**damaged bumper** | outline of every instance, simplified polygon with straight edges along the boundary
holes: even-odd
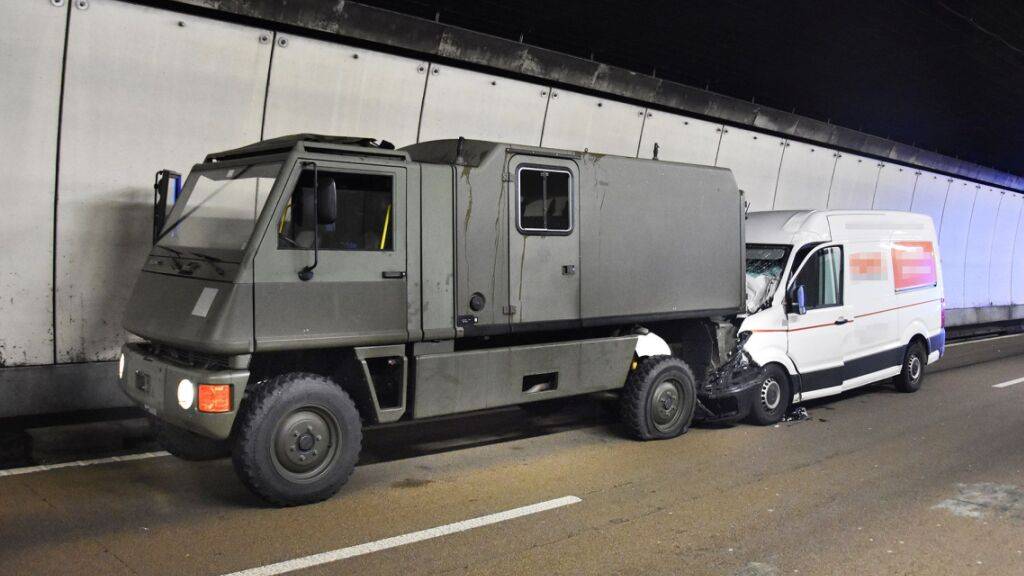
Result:
[[[766,376],[766,370],[754,361],[743,347],[748,337],[741,337],[728,360],[710,374],[698,391],[698,403],[695,417],[703,421],[736,421],[745,418],[749,413],[753,404],[757,400],[760,387]]]

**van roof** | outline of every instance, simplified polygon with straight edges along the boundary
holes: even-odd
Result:
[[[826,241],[831,239],[830,218],[845,216],[865,216],[896,217],[906,221],[922,221],[931,222],[931,218],[926,215],[903,211],[881,210],[792,210],[790,211],[773,211],[753,212],[748,214],[746,230],[746,240],[751,243],[776,244],[794,244],[815,241]]]

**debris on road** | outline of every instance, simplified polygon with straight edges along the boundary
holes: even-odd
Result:
[[[997,516],[1019,520],[1024,520],[1024,492],[1016,486],[987,483],[957,484],[958,496],[943,501],[932,508],[937,509],[944,509],[958,516],[980,519],[993,514]]]
[[[810,419],[810,416],[806,408],[800,406],[792,408],[783,419],[784,422],[804,421]]]

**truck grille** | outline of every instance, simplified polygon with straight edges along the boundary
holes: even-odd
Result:
[[[173,363],[190,367],[211,370],[224,369],[228,368],[228,362],[226,357],[173,347],[166,345],[153,343],[151,346],[151,353],[161,359]]]

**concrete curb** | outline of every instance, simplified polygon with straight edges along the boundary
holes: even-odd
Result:
[[[945,355],[937,362],[927,368],[931,372],[936,372],[954,369],[1024,354],[1024,333],[977,340],[958,342],[947,345]]]

